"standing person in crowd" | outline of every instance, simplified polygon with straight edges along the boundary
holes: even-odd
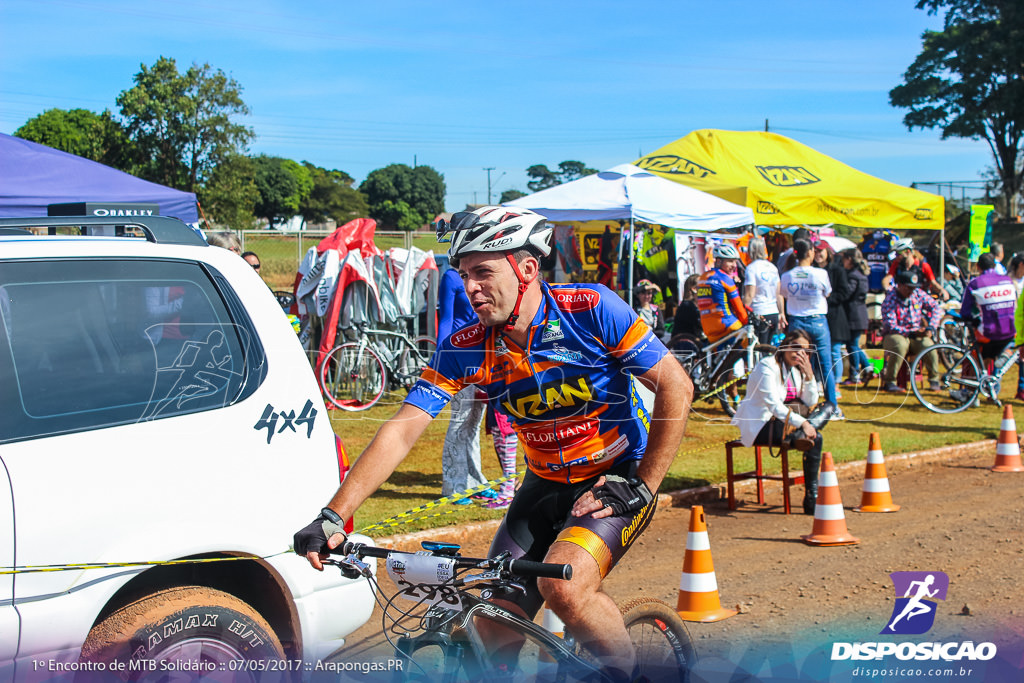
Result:
[[[699,339],[704,337],[699,310],[696,303],[696,287],[700,276],[696,274],[691,274],[686,279],[683,286],[682,299],[674,315],[672,335],[687,334]]]
[[[1004,248],[1001,242],[991,242],[989,252],[993,257],[995,262],[994,269],[998,275],[1007,275],[1008,271],[1002,262],[1004,258]]]
[[[255,252],[251,251],[244,251],[241,255],[244,260],[255,270],[259,273],[261,269],[261,264],[260,260],[258,256]]]
[[[823,443],[820,428],[828,421],[817,416],[810,419],[786,405],[799,400],[808,410],[818,403],[818,391],[810,360],[813,344],[811,337],[805,330],[791,328],[785,336],[776,353],[762,358],[753,368],[747,382],[747,392],[730,423],[740,428],[740,440],[744,446],[761,445],[776,447],[783,445],[803,451],[803,466],[805,483],[804,514],[814,514],[817,496],[819,470]],[[790,438],[785,437],[789,428],[796,430]]]
[[[480,426],[484,417],[485,401],[477,397],[477,387],[469,385],[452,396],[450,419],[442,452],[442,497],[483,485],[487,480],[482,471],[480,444]],[[477,318],[466,294],[462,280],[455,268],[450,268],[441,277],[438,292],[438,340],[446,339],[456,332],[477,323]],[[472,497],[489,500],[497,497],[493,489],[486,489]],[[469,498],[461,498],[456,504],[471,504]],[[457,349],[450,353],[460,353]]]
[[[765,321],[766,326],[758,330],[759,341],[763,344],[771,344],[772,340],[777,332],[786,328],[786,323],[783,299],[779,291],[780,278],[777,267],[768,260],[765,242],[761,237],[752,237],[748,243],[748,254],[751,260],[746,270],[742,298],[745,305],[752,313]]]
[[[844,364],[844,346],[849,343],[851,335],[846,308],[851,289],[847,271],[843,266],[842,260],[835,255],[830,245],[823,240],[816,245],[817,253],[825,253],[825,268],[832,290],[827,299],[828,307],[826,319],[832,344],[831,349],[834,376],[837,383],[843,374]],[[837,399],[839,393],[837,388]]]
[[[472,212],[458,212],[440,229],[453,235],[449,256],[463,277],[467,294],[480,322],[440,342],[437,353],[397,413],[383,424],[319,516],[294,535],[293,548],[320,571],[329,550],[345,542],[344,523],[393,473],[444,405],[464,386],[477,385],[506,407],[526,450],[528,472],[498,530],[487,556],[506,553],[512,558],[572,565],[572,581],[544,578],[524,582],[523,589],[489,598],[532,620],[544,600],[583,646],[598,658],[602,668],[617,680],[634,680],[635,650],[614,601],[602,590],[603,580],[652,520],[661,483],[681,444],[694,387],[679,363],[615,293],[600,285],[551,285],[539,279],[539,258],[549,252],[550,230],[543,217],[523,209],[488,206]],[[633,382],[639,382],[655,394],[650,413],[634,398]],[[515,635],[484,620],[484,642]],[[458,348],[463,352],[457,356],[446,353]]]
[[[1024,294],[1024,256],[1016,252],[1011,259],[1010,263],[1009,274],[1014,285],[1018,301],[1017,308],[1019,308],[1022,294]],[[1019,356],[1017,361],[1018,377],[1018,387],[1015,399],[1024,401],[1024,357]],[[1015,341],[1016,346],[1021,347],[1021,341]]]
[[[893,251],[897,254],[889,268],[889,276],[894,276],[900,270],[916,272],[920,285],[943,301],[948,300],[949,295],[937,280],[931,267],[920,252],[915,249],[913,241],[908,238],[893,241]]]
[[[921,289],[921,281],[918,272],[910,270],[896,272],[894,288],[888,291],[882,304],[883,344],[886,359],[883,372],[884,392],[903,392],[896,383],[897,372],[901,364],[910,362],[908,352],[915,356],[932,345],[943,314],[943,309],[935,300]],[[937,354],[927,354],[926,359],[926,374],[929,381],[929,390],[936,391],[940,390]]]
[[[828,309],[827,297],[832,292],[826,271],[811,265],[815,255],[814,247],[809,241],[800,239],[794,243],[794,255],[799,265],[781,276],[781,290],[785,299],[787,319],[790,329],[802,329],[808,333],[815,349],[814,362],[815,372],[820,376],[825,388],[825,400],[836,419],[842,419],[842,413],[838,406],[836,390],[836,378],[832,370],[831,341],[826,316]]]
[[[868,277],[869,292],[884,292],[883,281],[888,269],[888,256],[892,247],[891,234],[883,230],[877,230],[869,235],[865,235],[860,245],[859,249],[868,265],[870,270]]]
[[[846,272],[849,288],[849,294],[846,300],[846,314],[849,327],[849,340],[846,345],[850,368],[848,378],[843,384],[852,385],[869,382],[876,374],[873,366],[860,345],[861,340],[868,327],[868,316],[866,304],[866,297],[869,292],[869,280],[871,269],[861,251],[856,248],[849,248],[841,251],[841,263]]]
[[[811,236],[810,232],[807,228],[799,227],[794,232],[792,237],[793,241],[793,246],[781,253],[776,263],[780,276],[797,265],[797,261],[794,255],[794,250],[796,241],[801,239],[806,240],[810,240]]]
[[[960,311],[961,319],[966,320],[980,318],[980,323],[975,328],[975,337],[979,343],[981,357],[987,363],[989,372],[993,370],[993,362],[1013,341],[1015,335],[1014,320],[1014,309],[1018,297],[1011,278],[1007,275],[999,273],[996,267],[997,262],[992,253],[980,254],[978,265],[980,274],[969,282],[965,290]]]
[[[210,234],[207,238],[208,244],[230,250],[236,254],[241,255],[242,251],[242,244],[237,234],[231,231],[218,231]]]
[[[964,286],[960,276],[961,271],[955,264],[947,263],[943,275],[943,288],[949,296],[948,301],[961,302],[964,291]]]
[[[664,341],[666,336],[664,321],[664,315],[659,306],[653,303],[655,293],[661,289],[647,279],[641,279],[634,288],[634,310],[637,314],[654,332],[658,337]]]

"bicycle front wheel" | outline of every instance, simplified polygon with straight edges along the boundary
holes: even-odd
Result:
[[[327,400],[339,409],[350,411],[359,411],[368,409],[378,402],[383,394],[387,385],[387,375],[383,361],[373,349],[356,342],[348,342],[332,349],[323,363],[320,373],[321,387]]]
[[[915,396],[922,405],[931,411],[942,414],[958,413],[973,405],[979,394],[981,371],[974,356],[955,344],[939,344],[928,347],[914,359],[910,369],[910,382]],[[927,372],[929,365],[938,368],[938,375],[934,378],[928,377]],[[938,391],[931,391],[932,381],[938,381]]]
[[[620,609],[626,629],[636,650],[636,674],[645,679],[655,681],[679,681],[684,683],[689,680],[689,674],[698,659],[686,626],[675,611],[665,603],[653,598],[639,598],[626,603]]]

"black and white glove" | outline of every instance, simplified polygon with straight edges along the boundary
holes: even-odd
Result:
[[[614,515],[621,515],[643,509],[652,501],[654,497],[643,480],[636,476],[624,477],[617,475],[606,475],[604,484],[593,488],[592,492],[595,498],[606,506],[611,508]]]
[[[318,517],[305,527],[294,534],[293,539],[293,548],[298,555],[305,556],[308,552],[329,553],[327,542],[332,535],[340,532],[347,540],[347,535],[343,528],[343,520],[335,511],[329,508],[324,508]]]

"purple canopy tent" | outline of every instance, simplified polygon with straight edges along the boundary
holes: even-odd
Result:
[[[187,223],[198,223],[196,194],[177,190],[144,180],[96,162],[35,143],[0,133],[0,217],[46,216],[49,204],[100,202],[128,202],[158,204],[160,215],[178,218]]]

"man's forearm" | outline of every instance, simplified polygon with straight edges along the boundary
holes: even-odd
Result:
[[[672,356],[667,356],[654,367],[655,373],[646,373],[643,380],[654,380],[655,386],[651,387],[647,381],[643,381],[655,394],[651,426],[646,450],[638,469],[638,474],[652,492],[659,488],[677,452],[683,436],[693,397],[693,385],[688,375]]]

